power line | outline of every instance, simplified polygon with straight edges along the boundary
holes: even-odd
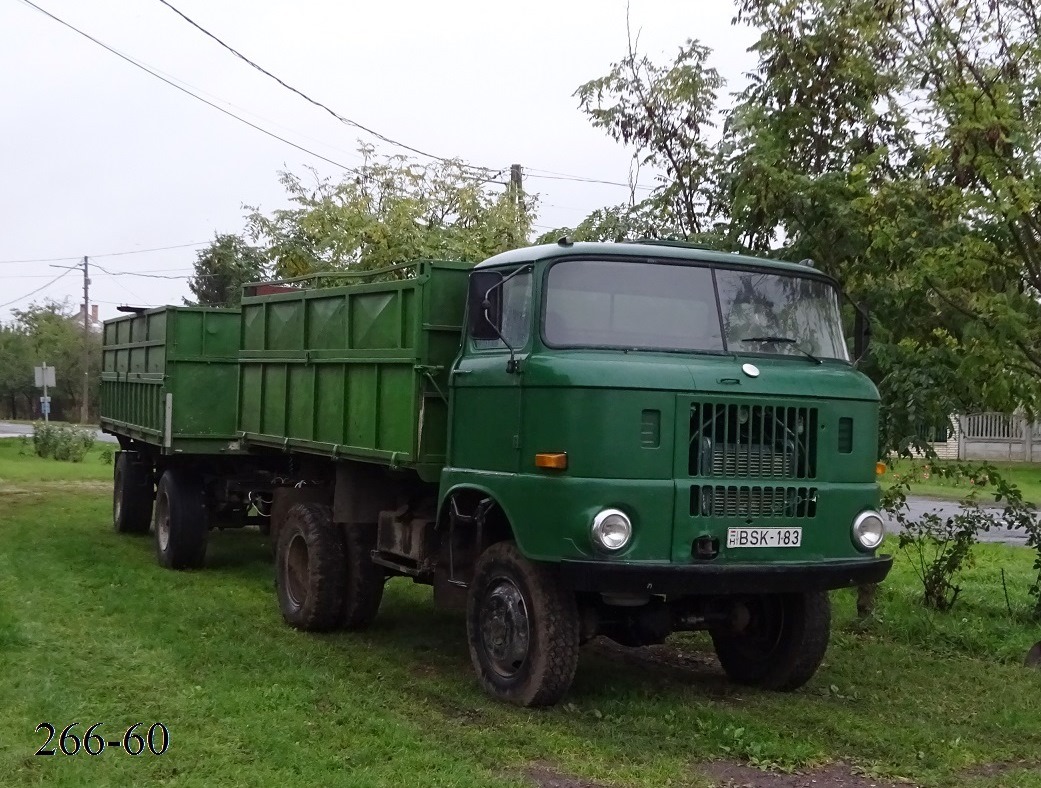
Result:
[[[211,242],[207,241],[143,249],[127,250],[94,255],[90,255],[91,258],[102,257],[112,257],[147,253],[192,247],[205,246]],[[72,260],[80,260],[81,254],[62,257],[25,259],[17,260],[0,260],[0,264],[20,264],[44,262],[62,262]]]
[[[363,131],[386,143],[425,157],[445,163],[452,163],[458,161],[425,151],[387,136],[359,122],[344,116],[301,90],[289,84],[230,45],[180,10],[167,0],[157,0],[193,27],[250,66],[276,82],[281,86],[326,112],[341,122]],[[631,184],[545,170],[534,169],[547,175],[531,176],[559,180],[567,180],[617,186],[629,188]],[[462,164],[464,168],[483,173],[495,172],[495,168]],[[637,185],[635,189],[651,191],[654,187]],[[501,168],[496,176],[503,174]],[[534,171],[528,167],[529,172]]]
[[[45,10],[29,0],[21,0],[22,2],[122,59],[172,87],[266,135],[305,153],[349,172],[358,172],[354,168],[331,159],[307,148],[284,138],[200,96],[188,89],[170,80],[130,57],[107,45],[76,27]]]
[[[623,182],[562,174],[535,174],[532,169],[528,168],[527,173],[528,177],[549,180],[559,180],[618,186],[626,188],[633,188],[644,191],[652,191],[654,187],[638,184],[634,186]],[[546,171],[537,171],[540,172],[548,172]]]
[[[386,143],[425,157],[445,163],[455,162],[456,160],[433,154],[389,137],[359,122],[338,113],[325,104],[313,98],[299,89],[289,84],[228,44],[185,14],[166,0],[158,1],[189,24],[246,63],[290,91],[323,110],[341,122],[365,132]],[[470,169],[485,173],[494,171],[494,168],[465,166]]]
[[[67,275],[76,268],[68,268],[56,277],[46,284],[24,295],[3,304],[0,304],[0,308],[4,308],[30,297],[52,285]]]

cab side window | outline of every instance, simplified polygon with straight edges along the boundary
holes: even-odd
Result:
[[[501,298],[503,314],[501,332],[509,344],[515,349],[520,349],[527,345],[531,331],[532,299],[532,274],[530,270],[515,275],[503,283]],[[479,349],[505,349],[505,345],[500,339],[474,339],[474,346]]]

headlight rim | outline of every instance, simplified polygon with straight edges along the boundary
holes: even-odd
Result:
[[[632,544],[633,532],[632,520],[625,511],[611,507],[600,510],[594,517],[590,526],[590,538],[593,545],[597,550],[609,555],[614,555],[622,553]],[[602,541],[601,529],[605,521],[611,516],[620,516],[627,525],[627,532],[625,540],[617,547],[610,547]]]
[[[855,519],[851,527],[851,537],[854,544],[860,551],[869,553],[873,552],[879,548],[883,541],[885,536],[885,521],[880,513],[872,509],[862,511]],[[868,518],[874,518],[878,520],[880,524],[879,535],[878,540],[873,545],[869,545],[862,540],[859,528]]]

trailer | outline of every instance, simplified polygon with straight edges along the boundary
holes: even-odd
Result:
[[[372,272],[336,272],[246,286],[240,310],[170,307],[110,321],[104,330],[103,425],[122,445],[115,469],[113,520],[118,531],[154,531],[158,560],[174,570],[202,567],[208,529],[256,524],[271,529],[279,610],[287,624],[303,630],[362,629],[377,616],[386,580],[402,576],[432,586],[435,604],[465,611],[469,652],[479,682],[493,697],[527,706],[553,705],[566,693],[576,671],[580,644],[600,634],[632,647],[661,642],[673,631],[706,629],[731,680],[781,690],[794,689],[812,678],[824,655],[830,626],[829,590],[881,581],[893,559],[876,554],[883,536],[876,477],[878,392],[855,368],[842,329],[838,285],[810,267],[663,243],[581,244],[562,242],[507,252],[478,265],[425,260]],[[854,356],[864,352],[867,334],[861,320],[854,336]]]

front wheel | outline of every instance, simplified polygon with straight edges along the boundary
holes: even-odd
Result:
[[[468,594],[467,613],[467,632],[470,656],[480,684],[491,696],[522,706],[550,706],[559,701],[571,685],[578,664],[580,620],[574,593],[562,586],[550,567],[530,562],[511,541],[491,545],[479,558]]]
[[[773,690],[790,691],[801,687],[813,676],[823,660],[830,636],[831,607],[827,592],[759,595],[746,597],[736,602],[732,625],[711,631],[717,656],[728,677],[735,682]]]

